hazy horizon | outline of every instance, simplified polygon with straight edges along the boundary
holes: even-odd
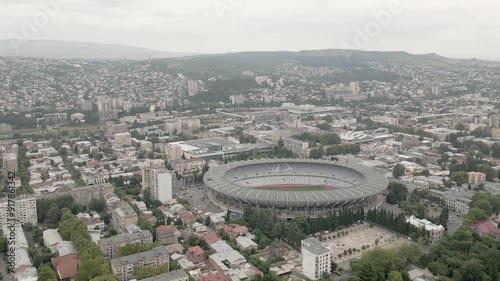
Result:
[[[500,3],[486,0],[470,3],[466,0],[433,2],[426,0],[415,2],[407,0],[357,0],[347,3],[335,4],[325,0],[304,1],[300,0],[266,2],[262,0],[213,0],[208,1],[194,0],[189,2],[150,0],[139,2],[130,0],[48,0],[37,3],[27,0],[16,1],[0,0],[0,39],[20,38],[38,40],[53,40],[124,45],[168,52],[207,54],[256,51],[292,51],[348,48],[366,51],[403,51],[415,54],[435,53],[449,58],[474,58],[492,60],[499,60],[500,35],[495,32],[500,24],[496,19],[500,14]]]

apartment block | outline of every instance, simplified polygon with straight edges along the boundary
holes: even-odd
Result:
[[[161,246],[148,251],[131,255],[113,259],[112,258],[111,263],[112,271],[115,277],[120,281],[127,281],[133,278],[133,271],[134,267],[138,267],[151,266],[158,267],[164,264],[169,264],[169,253],[166,247]]]
[[[486,181],[486,175],[485,173],[477,172],[468,172],[468,183],[475,185],[483,182]]]
[[[27,194],[18,196],[14,199],[9,199],[15,202],[9,204],[9,200],[7,197],[1,198],[0,201],[0,229],[7,225],[9,221],[16,219],[19,224],[22,225],[29,222],[36,226],[37,222],[37,218],[36,199],[33,195],[28,195]],[[11,213],[9,205],[10,205],[14,208]],[[12,218],[11,214],[14,216]]]
[[[444,234],[444,227],[441,225],[437,225],[425,219],[420,219],[414,216],[412,216],[405,221],[409,223],[414,226],[419,228],[424,227],[425,230],[429,232],[429,237],[431,241],[431,242],[435,242],[442,238]]]
[[[132,224],[137,224],[138,219],[138,215],[128,203],[124,202],[116,203],[116,207],[112,209],[111,214],[111,223],[117,231],[119,233],[126,233],[127,225]]]
[[[119,248],[129,244],[141,244],[145,245],[149,244],[153,242],[153,236],[151,232],[147,230],[142,230],[141,232],[137,232],[120,235],[115,236],[101,239],[98,243],[99,248],[105,258],[109,259],[113,259],[115,255]]]
[[[329,244],[323,243],[315,238],[307,238],[301,242],[302,263],[303,273],[305,276],[312,280],[320,280],[325,272],[330,273],[331,269],[331,258],[332,252]]]
[[[131,134],[128,132],[124,133],[119,133],[114,135],[114,146],[117,147],[127,146],[131,146],[132,144]]]

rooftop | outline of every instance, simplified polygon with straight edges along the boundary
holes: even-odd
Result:
[[[323,243],[321,243],[318,239],[314,238],[311,238],[313,237],[302,240],[302,249],[304,249],[310,252],[315,255],[322,255],[327,254],[331,252],[331,249],[325,247]]]
[[[160,246],[148,251],[135,254],[117,258],[112,259],[111,262],[112,266],[116,267],[121,266],[138,263],[142,261],[146,261],[149,260],[163,256],[164,257],[168,257],[169,255],[167,248],[163,246]]]

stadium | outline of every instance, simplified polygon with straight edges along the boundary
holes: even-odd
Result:
[[[371,206],[375,204],[377,196],[387,188],[388,182],[384,175],[378,173],[371,168],[357,165],[323,160],[301,159],[267,159],[235,162],[210,168],[204,177],[204,183],[210,188],[210,199],[216,204],[228,207],[232,210],[242,210],[247,206],[270,208],[278,210],[281,214],[300,214],[311,215],[322,214],[341,207],[350,206]]]

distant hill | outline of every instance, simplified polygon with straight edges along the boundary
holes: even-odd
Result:
[[[211,54],[180,58],[171,58],[155,60],[152,66],[159,70],[168,71],[173,74],[182,73],[191,77],[206,78],[222,75],[237,78],[242,75],[242,71],[249,70],[265,75],[271,75],[277,66],[289,63],[312,67],[335,67],[347,69],[352,73],[344,77],[338,76],[330,78],[349,81],[349,79],[392,81],[399,78],[399,74],[372,69],[372,63],[412,65],[419,66],[450,67],[469,61],[468,60],[454,59],[443,57],[436,54],[427,54],[417,55],[404,52],[347,50],[335,49],[325,50],[307,50],[296,52],[283,51],[261,52],[245,52],[218,54]]]
[[[134,59],[163,58],[167,58],[188,56],[195,54],[166,52],[142,48],[111,44],[78,42],[47,40],[16,40],[17,49],[13,48],[11,40],[0,40],[0,56],[12,56],[42,58],[56,58],[61,59],[65,58],[96,59]]]

